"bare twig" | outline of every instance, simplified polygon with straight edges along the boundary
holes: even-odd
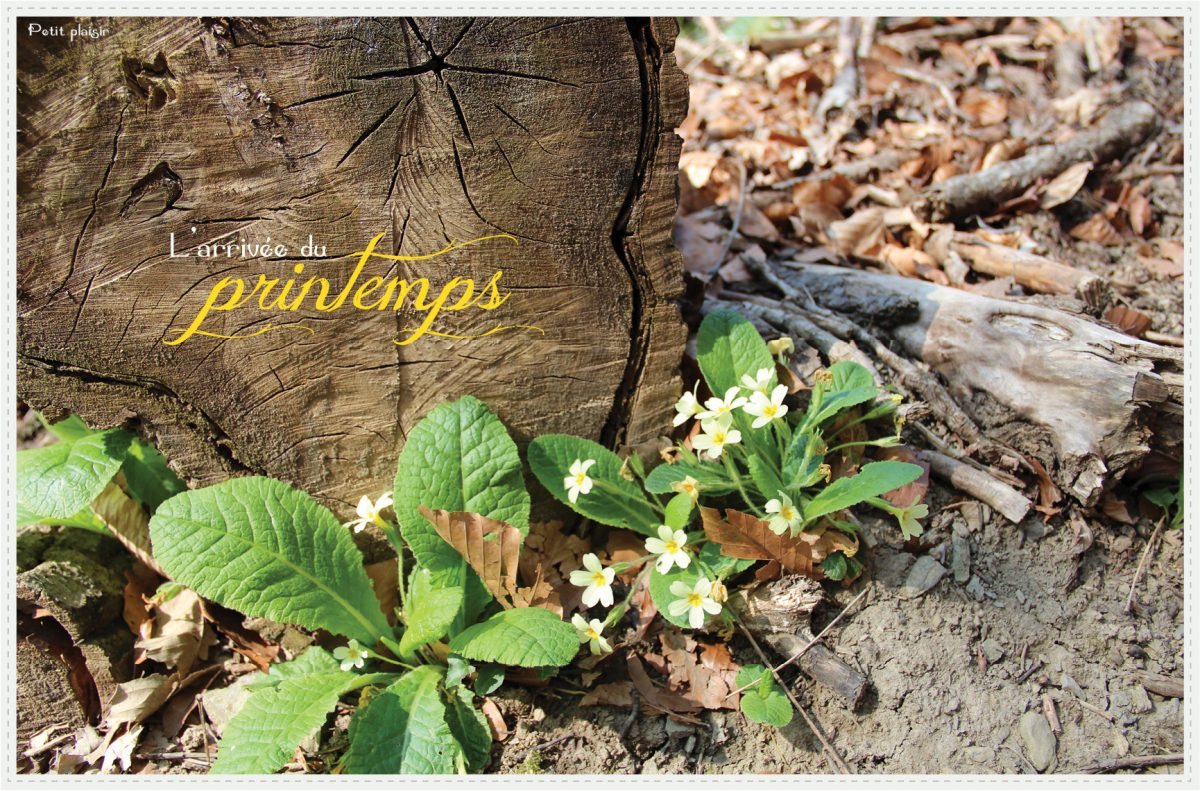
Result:
[[[1137,586],[1143,572],[1144,567],[1149,556],[1159,537],[1165,518],[1165,517],[1159,519],[1154,531],[1144,548],[1133,578],[1131,582],[1129,591],[1124,608],[1125,613],[1132,613],[1134,606],[1134,599]]]
[[[987,504],[1015,524],[1020,523],[1032,507],[1032,503],[1018,491],[980,470],[932,450],[926,450],[923,455],[929,462],[932,471],[962,491]]]
[[[564,735],[540,744],[534,746],[518,754],[514,757],[514,761],[519,763],[531,754],[554,746],[573,738],[585,738],[573,733],[569,733]]]
[[[831,744],[821,728],[797,699],[789,687],[776,671],[772,670],[774,677],[789,699],[795,709],[802,717],[816,736],[825,750],[827,759],[836,770],[846,774],[853,774],[850,767]],[[740,629],[762,661],[764,665],[770,667],[770,661],[753,635],[738,616],[734,616]]]
[[[618,739],[632,758],[637,762],[638,758],[628,737],[631,730],[638,718],[640,711],[640,704],[641,698],[639,693],[636,688],[631,690],[631,710],[629,716],[623,724],[618,734]]]
[[[746,166],[740,157],[736,157],[739,173],[739,193],[730,231],[718,260],[717,268],[723,265],[738,234],[747,195],[748,177]]]
[[[1106,761],[1077,770],[1083,774],[1093,774],[1110,773],[1122,769],[1143,768],[1155,766],[1180,764],[1184,764],[1184,753],[1172,753],[1154,756],[1130,756]]]

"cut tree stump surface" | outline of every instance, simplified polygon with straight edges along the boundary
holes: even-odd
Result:
[[[612,18],[282,19],[129,18],[102,40],[83,47],[21,37],[18,139],[18,361],[20,397],[52,417],[70,409],[94,426],[131,425],[155,441],[190,485],[208,485],[238,473],[270,474],[308,491],[344,514],[362,494],[389,490],[406,431],[436,405],[470,392],[491,404],[521,442],[543,432],[566,431],[614,444],[644,442],[668,425],[686,333],[673,300],[681,296],[681,264],[670,240],[686,80],[673,59],[674,22]],[[409,345],[396,345],[424,317],[411,309],[317,311],[310,300],[290,315],[243,309],[210,314],[205,330],[243,336],[277,324],[303,324],[233,341],[197,336],[169,346],[222,278],[293,277],[326,276],[336,292],[351,276],[359,253],[380,233],[379,253],[416,257],[482,237],[510,234],[416,262],[371,261],[363,276],[428,278],[434,292],[455,277],[472,277],[481,288],[497,270],[511,299],[496,311],[443,312],[434,329],[453,335],[479,335],[502,325],[530,325],[470,341],[425,335]],[[287,243],[289,253],[274,258],[170,258],[169,233],[181,248],[221,237]],[[311,233],[325,257],[298,255]]]

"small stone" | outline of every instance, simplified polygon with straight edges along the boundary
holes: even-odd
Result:
[[[1004,649],[996,639],[988,638],[981,642],[980,647],[984,654],[990,664],[994,664],[1000,660],[1004,655]]]
[[[1039,711],[1029,711],[1022,715],[1018,724],[1018,728],[1025,747],[1027,757],[1038,772],[1045,772],[1052,764],[1056,756],[1057,741],[1043,713]]]
[[[1137,714],[1145,714],[1150,713],[1153,709],[1153,704],[1144,687],[1138,685],[1131,688],[1128,692],[1130,712]]]
[[[535,707],[529,715],[531,720],[536,723],[542,722],[546,717],[546,713],[542,707]]]
[[[951,568],[955,581],[961,584],[966,583],[970,577],[970,565],[971,561],[969,541],[956,533],[951,540]]]
[[[920,596],[935,586],[947,572],[946,568],[932,557],[926,555],[918,558],[909,571],[901,592],[901,597],[910,599]]]
[[[986,592],[980,579],[976,576],[972,576],[965,587],[966,592],[978,601],[982,601],[986,597]]]
[[[689,735],[685,744],[685,753],[690,754],[694,751],[697,741],[695,735]]]
[[[972,746],[964,749],[964,753],[969,760],[977,764],[984,764],[990,761],[994,756],[994,751],[990,748],[982,746]]]
[[[1065,673],[1061,675],[1060,685],[1062,689],[1068,691],[1078,699],[1083,700],[1084,696],[1083,690],[1077,682],[1072,677]]]

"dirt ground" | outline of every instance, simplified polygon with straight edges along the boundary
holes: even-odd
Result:
[[[1069,589],[1073,538],[1071,526],[1034,517],[1018,528],[995,515],[973,531],[957,509],[947,508],[935,517],[937,544],[926,554],[943,561],[948,572],[934,588],[914,599],[905,598],[904,582],[916,558],[897,541],[892,526],[866,520],[873,562],[866,583],[832,591],[831,603],[819,611],[813,625],[820,628],[867,585],[873,591],[826,638],[829,645],[868,676],[873,688],[858,712],[851,712],[832,694],[800,676],[795,688],[855,771],[898,773],[1026,773],[1034,771],[1018,724],[1024,712],[1042,712],[1045,697],[1053,701],[1061,727],[1049,772],[1071,772],[1124,756],[1176,752],[1184,746],[1182,701],[1157,695],[1142,686],[1140,672],[1181,676],[1184,627],[1181,535],[1170,532],[1148,563],[1138,590],[1139,614],[1124,612],[1130,583],[1151,526],[1109,526],[1082,557],[1076,584]],[[569,698],[517,688],[501,698],[512,736],[498,749],[494,765],[500,772],[747,773],[829,772],[818,741],[801,720],[779,730],[748,722],[737,712],[707,712],[703,728],[643,712],[629,731],[630,752],[619,737],[630,711],[608,707],[580,708]],[[971,555],[968,581],[958,583],[951,572],[953,535],[965,539]],[[740,640],[734,657],[748,663],[758,660]],[[530,748],[565,737],[564,741],[530,754]]]

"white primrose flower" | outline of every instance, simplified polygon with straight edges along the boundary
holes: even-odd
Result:
[[[700,493],[700,487],[697,480],[690,475],[685,477],[682,481],[676,481],[671,483],[671,489],[678,493],[687,493],[694,504],[698,501],[698,497]]]
[[[680,399],[675,404],[676,415],[673,421],[673,426],[680,426],[689,419],[699,414],[703,410],[696,396],[695,392],[699,385],[698,381],[692,391],[684,393]]]
[[[359,533],[370,523],[382,528],[387,526],[385,521],[379,514],[393,504],[392,492],[384,492],[375,502],[365,495],[361,497],[356,509],[357,518],[349,522],[345,526],[351,527],[355,533]]]
[[[595,464],[595,459],[584,460],[576,459],[569,467],[568,475],[564,479],[564,487],[568,493],[570,503],[576,503],[580,494],[588,494],[593,486],[593,480],[585,474],[589,468]]]
[[[690,562],[690,558],[686,551],[687,534],[682,530],[672,530],[668,525],[660,525],[658,529],[658,537],[646,539],[645,546],[647,552],[659,556],[656,562],[656,567],[659,572],[665,574],[675,565],[682,569],[687,567]]]
[[[710,459],[719,459],[726,445],[738,444],[741,440],[741,435],[738,430],[730,428],[730,420],[728,415],[722,419],[711,419],[702,421],[701,426],[703,432],[692,440],[693,449],[706,452]]]
[[[580,643],[587,643],[592,654],[610,653],[613,649],[609,643],[602,635],[604,624],[598,619],[587,620],[580,614],[576,613],[572,618],[572,623],[576,630]]]
[[[746,403],[746,398],[738,395],[740,388],[735,386],[727,390],[724,398],[713,397],[706,400],[704,404],[706,410],[697,414],[698,418],[703,421],[730,415],[735,410]]]
[[[707,614],[718,614],[723,607],[711,597],[713,585],[706,577],[700,577],[690,589],[685,581],[680,580],[673,583],[669,589],[670,593],[679,598],[669,604],[668,611],[672,616],[679,617],[687,613],[689,625],[696,630],[704,625]]]
[[[584,569],[571,572],[569,578],[571,583],[576,586],[585,588],[582,598],[583,604],[588,608],[600,603],[607,607],[613,605],[614,595],[611,586],[616,572],[611,568],[604,568],[595,553],[587,553],[582,558]]]
[[[342,671],[348,671],[353,668],[362,668],[368,655],[366,650],[359,644],[357,640],[351,639],[346,647],[340,646],[334,649],[333,654],[336,659],[340,660],[340,667]]]
[[[751,426],[757,429],[767,425],[774,420],[781,418],[788,413],[788,407],[782,403],[788,391],[787,385],[781,384],[776,386],[769,397],[761,391],[755,391],[751,396],[749,402],[743,408],[746,413],[756,417]]]
[[[770,387],[770,383],[774,376],[774,371],[769,368],[763,368],[758,370],[755,377],[746,374],[741,377],[742,386],[753,393],[760,393],[765,394]]]
[[[793,534],[801,528],[803,522],[801,513],[786,494],[780,492],[780,499],[770,499],[765,506],[765,511],[772,515],[768,520],[768,527],[774,534],[781,535],[788,530]]]

